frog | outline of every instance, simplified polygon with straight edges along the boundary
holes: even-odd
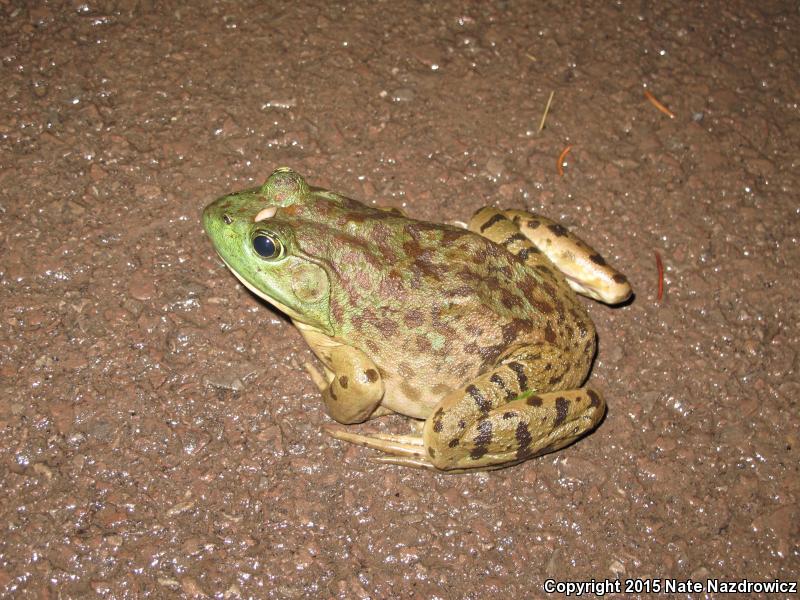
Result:
[[[563,448],[595,429],[605,414],[606,403],[599,391],[585,384],[596,353],[596,329],[578,295],[615,306],[633,295],[628,279],[568,228],[543,216],[520,209],[480,208],[464,227],[413,219],[397,208],[371,205],[307,183],[304,177],[287,166],[276,169],[262,185],[219,197],[203,211],[203,226],[222,262],[248,290],[289,317],[323,367],[305,365],[331,418],[340,424],[323,426],[333,438],[375,450],[374,461],[443,472],[470,472],[504,468]],[[409,433],[358,433],[345,426],[392,414],[407,416],[417,424]]]

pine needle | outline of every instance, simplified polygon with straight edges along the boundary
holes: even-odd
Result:
[[[554,95],[554,91],[551,92],[544,110],[539,127],[538,132],[536,133],[541,133],[545,125],[545,123]]]

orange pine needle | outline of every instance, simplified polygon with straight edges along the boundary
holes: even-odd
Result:
[[[644,97],[660,111],[674,120],[675,114],[659,101],[655,97],[649,90],[644,90]]]
[[[657,299],[660,303],[663,297],[664,287],[664,268],[662,260],[660,255],[658,251],[655,251],[655,256],[658,273],[658,288]]]
[[[563,163],[567,155],[571,150],[573,146],[568,144],[561,153],[558,159],[557,166],[557,171],[559,176],[564,176]]]

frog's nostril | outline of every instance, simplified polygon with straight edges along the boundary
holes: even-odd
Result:
[[[232,222],[232,220],[230,216],[226,214],[223,214],[223,221],[224,221],[226,225],[230,225]]]

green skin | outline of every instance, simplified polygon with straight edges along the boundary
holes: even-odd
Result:
[[[334,193],[308,186],[301,176],[285,167],[274,172],[263,186],[219,198],[204,210],[204,227],[220,257],[243,284],[291,318],[324,366],[324,374],[308,366],[332,418],[345,425],[394,412],[425,421],[420,435],[356,435],[340,428],[328,430],[334,437],[382,451],[381,462],[452,471],[499,468],[561,448],[595,427],[606,409],[600,394],[581,385],[587,377],[595,351],[595,329],[575,292],[612,304],[625,300],[631,294],[630,285],[591,248],[560,225],[528,212],[485,208],[477,212],[466,229],[413,220],[394,210],[372,207]]]

